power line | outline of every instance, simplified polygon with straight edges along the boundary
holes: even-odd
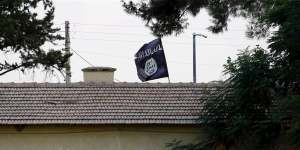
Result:
[[[95,38],[74,37],[74,36],[70,38],[73,39],[78,40],[93,41],[97,41],[97,40],[109,42],[122,42],[131,43],[135,43],[139,42],[140,43],[144,43],[145,41],[124,40],[122,39],[113,39]],[[70,31],[74,33],[79,32],[96,34],[100,33],[98,34],[116,35],[123,35],[140,36],[138,35],[144,36],[148,36],[146,35],[148,34],[140,34],[122,33],[114,33],[91,31]],[[229,44],[211,43],[201,43],[201,45],[213,46],[216,47],[222,46],[231,47],[244,46],[246,45],[238,44]],[[250,40],[238,38],[215,38],[214,36],[214,39],[222,41],[227,39],[230,40],[236,40],[238,39],[246,42],[248,41],[259,42],[258,40],[254,40],[248,39]],[[180,42],[167,40],[166,43],[176,44],[177,45],[192,45],[192,43],[190,42]],[[192,37],[187,36],[183,36],[184,39],[190,38]],[[149,36],[150,36],[150,34],[148,35]],[[181,36],[180,38],[182,38]]]
[[[150,34],[146,34],[132,33],[122,33],[118,32],[120,33],[110,32],[112,33],[107,32],[95,31],[86,31],[74,30],[70,32],[77,33],[81,33],[96,34],[100,34],[115,35],[126,35],[141,36],[153,36],[153,35],[149,33]],[[65,32],[63,31],[58,31],[61,32]]]
[[[81,53],[94,54],[104,56],[112,57],[116,58],[127,59],[133,59],[134,57],[123,56],[117,55],[113,55],[104,53],[94,52],[83,52]]]
[[[82,40],[91,41],[95,41],[99,40],[100,41],[115,42],[121,42],[136,43],[144,43],[144,41],[139,41],[123,40],[118,40],[108,39],[92,38],[76,38],[74,37],[71,39],[76,40]],[[216,44],[218,43],[211,44],[207,43],[203,43],[200,45],[213,46],[230,46],[228,47],[237,46],[244,46],[246,45],[236,44]],[[164,41],[164,43],[169,43],[179,45],[192,45],[192,43],[186,42],[176,42],[168,41]]]
[[[119,33],[113,32],[109,32],[93,31],[88,31],[72,30],[74,31],[70,31],[75,34],[79,33],[88,34],[97,34],[110,35],[127,36],[150,36],[155,37],[155,36],[149,33],[150,34],[146,34],[132,33],[125,33],[117,32]],[[234,38],[223,37],[219,38],[220,37],[214,37],[214,39],[222,40],[226,39],[224,40],[235,40],[239,39],[240,40],[241,38],[245,38],[244,36],[239,38],[238,37]],[[183,38],[181,37],[186,38],[192,38],[192,36],[186,35],[181,35],[177,37]],[[63,31],[58,31],[61,32],[65,32]]]
[[[121,42],[132,43],[136,43],[140,42],[143,43],[143,41],[137,41],[123,40],[115,40],[107,39],[93,38],[77,38],[73,37],[72,39],[74,40],[78,40],[91,41],[99,41],[114,42]]]
[[[136,25],[121,25],[117,24],[119,25],[113,24],[103,24],[93,23],[95,24],[91,23],[73,23],[74,25],[89,26],[96,26],[111,27],[120,27],[125,28],[123,27],[127,28],[125,27],[134,28],[140,27],[142,26]]]
[[[99,26],[103,27],[116,28],[116,27],[119,28],[147,28],[144,24],[143,26],[141,25],[128,25],[112,24],[106,24],[90,23],[73,23],[74,25],[85,26]],[[234,29],[231,28],[227,30],[234,31],[243,31],[245,30],[238,29]],[[207,30],[207,29],[191,28],[188,29],[197,30]]]
[[[76,51],[75,50],[71,48],[71,50],[83,60],[91,66],[95,66],[92,64],[88,61]]]
[[[116,59],[124,59],[130,61],[132,61],[133,57],[114,55],[104,53],[92,52],[81,52],[84,53],[96,55],[105,56],[112,57]],[[177,61],[169,60],[168,62],[175,64],[192,64],[192,62],[187,62],[187,61],[185,62],[181,61]],[[196,65],[205,66],[216,66],[220,64],[198,64]]]

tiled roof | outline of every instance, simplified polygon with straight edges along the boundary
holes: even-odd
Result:
[[[199,112],[201,114],[203,102],[209,95],[212,91],[216,90],[217,85],[205,84],[179,83],[171,84],[155,83],[157,84],[143,83],[113,83],[109,84],[83,83],[60,84],[54,83],[0,83],[0,124],[92,124],[193,124],[197,123]]]

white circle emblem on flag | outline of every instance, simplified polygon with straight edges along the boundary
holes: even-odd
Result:
[[[155,60],[156,59],[151,58],[149,59],[145,62],[145,66],[144,70],[146,75],[149,76],[150,76],[156,73],[156,72],[158,68],[157,69],[157,64]]]

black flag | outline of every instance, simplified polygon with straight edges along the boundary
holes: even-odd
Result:
[[[160,38],[152,41],[148,43],[143,45],[135,55],[135,64],[136,62],[137,72],[138,76],[141,81],[145,81],[152,80],[165,77],[169,77],[168,72],[166,61],[163,49],[162,43]]]

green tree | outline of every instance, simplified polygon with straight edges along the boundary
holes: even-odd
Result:
[[[259,47],[250,50],[246,49],[240,52],[236,60],[229,58],[224,66],[225,72],[229,77],[216,92],[212,94],[204,104],[203,112],[200,115],[200,119],[208,134],[204,141],[194,144],[182,145],[180,142],[170,143],[169,146],[173,150],[214,150],[221,145],[226,149],[257,150],[261,149],[263,150],[278,146],[276,141],[280,140],[280,146],[290,146],[295,149],[292,145],[299,146],[299,121],[300,109],[299,96],[291,94],[286,96],[282,95],[282,87],[278,86],[277,73],[276,75],[277,68],[273,65],[274,60],[271,54]],[[282,121],[291,121],[287,126]]]
[[[126,2],[122,0],[123,6],[126,12],[130,14],[135,15],[141,18],[152,31],[155,35],[159,36],[170,35],[174,33],[177,34],[182,33],[184,29],[188,27],[188,15],[195,16],[199,13],[202,8],[208,10],[209,14],[213,19],[212,20],[213,25],[208,28],[210,30],[215,33],[221,32],[227,29],[227,23],[230,16],[237,17],[245,17],[252,21],[250,22],[253,27],[257,27],[256,29],[260,31],[262,36],[262,31],[266,31],[267,27],[258,26],[260,27],[255,26],[259,19],[262,15],[266,14],[267,10],[275,3],[271,0],[148,0],[146,1],[142,0],[139,2],[131,2],[133,1]]]
[[[53,4],[51,0],[0,0],[0,51],[5,55],[11,54],[18,57],[20,59],[12,62],[7,60],[0,62],[0,75],[4,74],[17,69],[22,70],[36,68],[42,66],[47,70],[57,69],[60,70],[65,66],[67,59],[70,55],[64,54],[62,50],[53,50],[55,49],[46,50],[41,47],[46,43],[55,44],[55,41],[64,39],[63,37],[57,34],[58,28],[53,28],[54,8]],[[37,13],[39,8],[43,8],[41,12]]]
[[[233,146],[238,146],[245,145],[239,148],[240,149],[260,149],[267,149],[263,146],[267,145],[279,135],[280,131],[280,125],[278,119],[273,112],[277,112],[273,108],[277,96],[275,86],[274,75],[272,65],[272,58],[268,52],[258,47],[252,50],[246,49],[239,54],[237,59],[233,61],[229,58],[226,65],[225,63],[225,74],[231,76],[224,82],[224,88],[217,92],[217,96],[215,99],[211,99],[205,106],[207,113],[202,114],[201,118],[204,118],[206,126],[211,129],[210,142],[214,143],[215,146],[221,143],[228,149]],[[212,119],[211,116],[215,116]]]

